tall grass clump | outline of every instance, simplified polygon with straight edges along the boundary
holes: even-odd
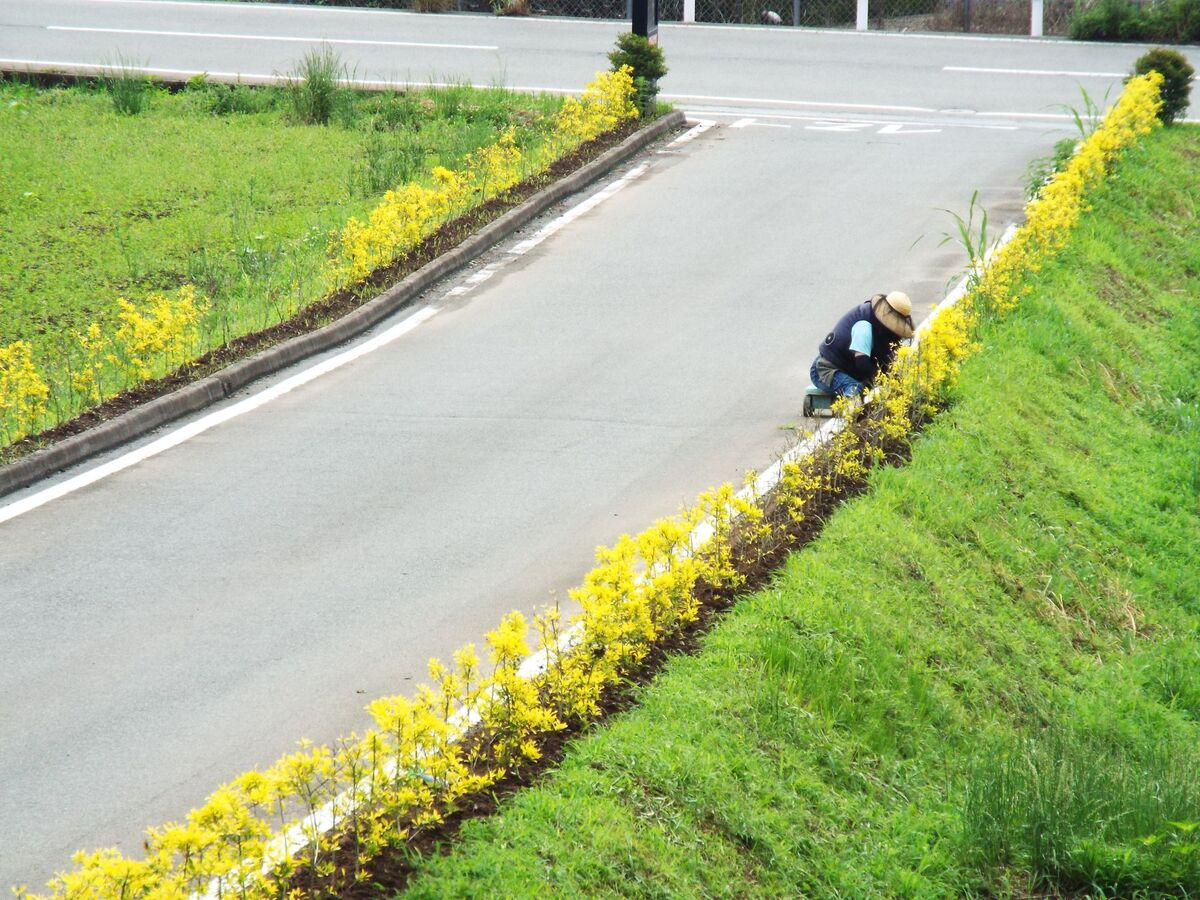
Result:
[[[1118,743],[1110,736],[1057,725],[1040,734],[1014,737],[995,747],[972,765],[964,789],[963,833],[978,865],[989,871],[1017,867],[1032,873],[1039,886],[1071,891],[1098,891],[1108,895],[1127,895],[1139,890],[1178,894],[1200,884],[1200,748],[1189,742],[1160,737]]]
[[[293,113],[300,122],[307,124],[328,125],[342,103],[345,92],[343,85],[349,74],[346,66],[340,55],[327,44],[306,52],[297,70],[288,77],[287,87]]]
[[[153,79],[149,76],[139,73],[136,66],[131,62],[119,57],[116,66],[108,69],[102,77],[102,81],[111,98],[114,110],[120,115],[135,116],[141,113],[146,107],[153,89]]]

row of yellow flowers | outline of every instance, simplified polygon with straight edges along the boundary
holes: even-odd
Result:
[[[192,358],[198,344],[199,318],[205,304],[190,284],[171,294],[153,292],[140,306],[118,297],[118,327],[112,335],[106,335],[95,321],[83,331],[71,335],[75,348],[64,355],[71,393],[85,404],[98,404],[121,388],[131,386],[168,371]],[[17,441],[46,423],[52,395],[52,383],[35,361],[30,343],[19,340],[0,348],[0,436],[5,444]]]
[[[352,288],[376,270],[396,260],[457,213],[502,194],[521,181],[541,171],[582,144],[638,116],[631,68],[625,65],[616,71],[599,73],[578,98],[569,95],[553,120],[549,138],[538,153],[527,157],[516,144],[516,134],[511,128],[496,142],[469,155],[460,171],[452,171],[440,166],[433,171],[434,186],[411,183],[386,194],[382,202],[368,215],[366,223],[352,218],[333,242],[330,275],[330,289]]]
[[[728,596],[743,583],[744,573],[791,544],[803,524],[830,506],[883,455],[901,446],[915,425],[942,405],[963,361],[975,349],[974,328],[979,315],[1011,310],[1024,290],[1023,274],[1036,269],[1061,247],[1085,206],[1087,190],[1102,179],[1119,153],[1155,125],[1159,80],[1152,75],[1132,80],[1100,127],[1080,146],[1073,160],[1028,207],[1026,223],[978,276],[961,302],[938,313],[865,405],[845,412],[847,422],[811,453],[784,463],[778,484],[765,496],[735,492],[729,484],[702,495],[694,506],[597,552],[597,565],[570,596],[581,609],[566,622],[558,610],[547,610],[532,621],[543,658],[539,675],[522,677],[529,630],[523,616],[511,612],[487,638],[493,670],[486,677],[473,647],[461,649],[451,665],[430,661],[430,682],[414,696],[382,698],[367,707],[377,726],[364,736],[351,735],[332,748],[306,745],[262,772],[248,772],[220,789],[184,821],[148,831],[145,859],[134,861],[109,850],[76,855],[76,869],[51,881],[51,896],[81,898],[183,897],[194,893],[244,898],[341,892],[371,878],[371,860],[445,820],[471,796],[538,758],[545,737],[598,716],[605,696],[639,667],[664,637],[676,634],[700,615],[700,594]]]
[[[469,154],[460,170],[433,169],[433,186],[412,182],[389,192],[363,223],[353,218],[332,236],[326,286],[330,292],[358,285],[373,272],[407,253],[448,219],[501,194],[584,143],[638,116],[631,70],[627,66],[616,72],[599,73],[579,98],[568,97],[550,123],[549,134],[535,155],[523,154],[511,128],[494,143]],[[119,298],[118,328],[109,335],[96,321],[74,334],[59,363],[66,366],[64,383],[58,384],[50,366],[37,364],[30,343],[21,340],[0,347],[0,446],[11,443],[151,378],[159,377],[194,359],[201,350],[201,317],[207,304],[190,283],[171,293],[152,293],[140,306]]]

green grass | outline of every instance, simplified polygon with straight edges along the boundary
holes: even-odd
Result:
[[[451,852],[421,860],[412,896],[911,897],[1067,895],[1106,896],[1200,896],[1200,593],[1200,239],[1200,130],[1179,128],[1158,132],[1128,154],[1057,262],[1043,270],[1018,311],[983,328],[984,349],[966,365],[953,405],[918,437],[910,465],[873,472],[870,491],[835,513],[818,541],[787,559],[770,587],[744,599],[706,639],[700,655],[674,659],[655,683],[639,690],[639,705],[573,742],[563,763],[541,783],[508,799],[496,816],[468,823]]]
[[[0,212],[5,238],[0,244],[0,346],[18,340],[31,341],[40,367],[60,372],[79,351],[72,335],[97,321],[110,335],[117,326],[118,296],[138,303],[150,294],[193,282],[211,304],[202,323],[202,351],[286,319],[324,294],[322,274],[329,236],[351,216],[365,216],[383,191],[407,180],[427,178],[433,165],[456,166],[465,154],[492,141],[509,125],[517,125],[523,147],[538,142],[561,99],[464,86],[396,93],[358,94],[336,87],[337,60],[318,56],[307,62],[293,88],[255,89],[198,82],[173,95],[124,70],[104,85],[41,89],[8,80],[0,88]],[[51,402],[57,420],[78,411],[77,399],[58,395]]]

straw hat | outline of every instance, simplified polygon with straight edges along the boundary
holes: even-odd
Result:
[[[873,305],[874,313],[879,322],[902,339],[912,338],[914,332],[914,326],[911,318],[912,306],[910,298],[904,293],[900,291],[893,291],[885,295],[878,295]]]

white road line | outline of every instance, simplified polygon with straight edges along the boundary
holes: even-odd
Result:
[[[402,321],[358,345],[322,361],[223,409],[207,414],[151,442],[87,471],[0,508],[0,523],[5,522],[177,446],[206,431],[262,406],[293,390],[393,342],[437,314],[441,308],[430,305],[417,310]],[[642,163],[551,221],[532,237],[513,247],[503,259],[473,273],[461,284],[447,292],[446,296],[460,296],[493,276],[506,263],[533,248],[567,224],[611,197],[648,169],[648,163]]]
[[[703,119],[698,119],[693,127],[683,134],[677,137],[668,144],[669,147],[679,146],[694,139],[708,130],[716,126],[716,122],[711,120]]]
[[[929,108],[807,101],[772,100],[735,97],[709,97],[701,95],[667,95],[663,98],[707,100],[737,103],[748,103],[889,111],[912,111],[943,115],[941,110]],[[48,60],[0,59],[0,67],[31,66],[93,71],[116,70],[112,65]],[[439,87],[459,87],[461,82],[385,80],[354,78],[346,83],[360,87],[394,89],[401,85]],[[1074,118],[1067,114],[1053,114],[1029,112],[999,111],[992,112],[954,113],[982,117],[1046,119],[1069,121]],[[253,79],[264,82],[284,84],[288,78],[279,75],[248,72],[209,72],[202,73],[211,77],[230,79]],[[185,70],[145,66],[128,66],[127,70],[161,76],[192,76],[202,74],[193,69]],[[512,85],[503,89],[516,92],[579,95],[579,89],[544,86],[528,86]],[[829,120],[830,116],[807,116],[757,113],[755,118],[768,118],[822,121]],[[962,123],[947,123],[944,127],[965,128],[982,128],[1014,130],[1017,126],[977,125]],[[732,113],[705,108],[700,110],[705,115],[744,117],[742,113]],[[92,2],[173,2],[173,0],[88,0]],[[942,123],[907,123],[933,125]]]
[[[754,103],[766,105],[811,107],[820,108],[872,110],[894,112],[937,113],[938,109],[923,107],[818,101],[777,99],[681,94],[664,94],[660,95],[665,99],[688,101]]]
[[[954,128],[1013,131],[1019,130],[1019,126],[1013,125],[983,124],[952,123],[946,122],[927,122],[907,120],[901,123],[888,123],[876,120],[849,119],[845,121],[858,121],[880,126],[898,124],[917,127],[924,126],[942,128]],[[823,122],[832,121],[834,117],[826,116],[808,116],[797,114],[756,113],[754,119],[744,119],[744,121],[753,121],[757,119],[774,119],[790,121],[813,122]],[[720,117],[737,118],[740,113],[706,109],[704,114]]]
[[[0,508],[0,524],[168,450],[208,430],[258,408],[309,382],[392,342],[434,316],[440,309],[426,306],[367,341],[314,365],[232,405],[208,414],[175,430],[152,442],[128,452],[108,462],[6,506]]]
[[[1056,76],[1106,78],[1124,78],[1128,73],[1099,72],[1089,71],[1051,70],[1017,69],[959,66],[944,66],[942,71],[994,74],[1041,76]]]
[[[941,127],[925,128],[910,127],[904,123],[890,123],[882,126],[877,133],[882,135],[901,134],[915,134],[942,133]]]
[[[982,117],[1024,118],[1028,118],[1052,120],[1073,121],[1075,116],[1067,114],[1001,111],[994,112],[979,112],[975,114]]]
[[[756,127],[782,129],[790,129],[793,127],[787,124],[770,122],[760,122],[754,117],[740,119],[732,123],[729,127],[732,128],[741,129],[752,126]]]
[[[132,29],[50,25],[45,28],[50,31],[100,33],[141,36],[159,36],[210,39],[279,42],[320,43],[347,45],[361,45],[464,50],[496,51],[500,48],[495,45],[478,45],[401,41],[390,41],[317,37],[261,35]]]
[[[510,256],[515,257],[522,255],[535,247],[574,220],[617,193],[649,169],[648,163],[642,163],[546,225],[530,238],[520,242],[508,251]]]

